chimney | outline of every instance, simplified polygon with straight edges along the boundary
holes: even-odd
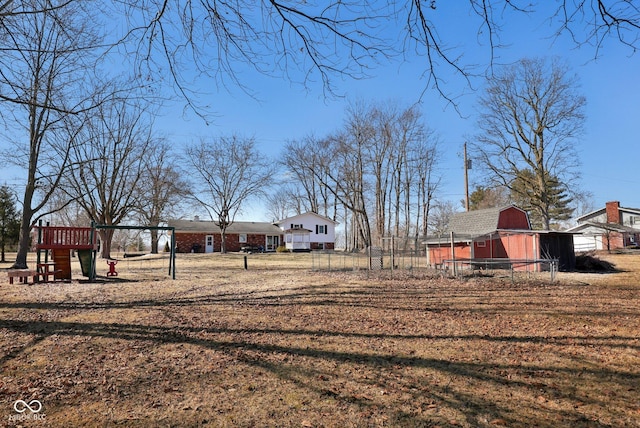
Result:
[[[606,213],[607,223],[621,224],[621,219],[619,210],[620,206],[619,201],[612,201],[606,203]]]
[[[195,215],[194,217],[194,221],[198,222],[199,220],[200,222],[200,219],[198,215]]]

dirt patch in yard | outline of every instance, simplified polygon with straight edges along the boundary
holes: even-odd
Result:
[[[166,278],[167,260],[162,258],[118,263],[119,276],[92,283],[80,282],[30,285],[0,284],[0,426],[44,426],[379,427],[559,427],[640,427],[640,255],[604,256],[619,269],[613,274],[560,274],[553,284],[545,278],[485,276],[460,279],[443,278],[421,271],[374,275],[366,271],[312,272],[308,255],[273,255],[250,255],[246,271],[241,255],[180,255],[177,280]],[[36,407],[35,399],[43,408],[35,414],[22,403]]]

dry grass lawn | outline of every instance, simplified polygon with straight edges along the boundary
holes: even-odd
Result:
[[[211,255],[179,255],[176,281],[167,278],[167,259],[121,260],[116,267],[120,276],[111,280],[31,285],[0,283],[0,426],[271,427],[640,427],[640,255],[606,255],[621,271],[609,274],[561,274],[555,284],[544,278],[488,276],[448,280],[419,271],[369,275],[366,271],[312,272],[309,255],[249,255],[249,269],[244,271],[242,255]],[[44,408],[35,414],[16,400],[32,403],[37,399]],[[107,266],[102,260],[97,273],[104,275]]]

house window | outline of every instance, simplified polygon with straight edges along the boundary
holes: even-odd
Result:
[[[476,244],[477,247],[482,248],[486,247],[486,241],[484,240],[482,241],[477,241]]]
[[[239,234],[239,243],[246,243],[247,241],[247,235],[245,234]]]
[[[325,225],[316,225],[316,234],[327,234],[327,226]]]
[[[291,229],[302,229],[303,227],[303,225],[301,224],[291,224]]]

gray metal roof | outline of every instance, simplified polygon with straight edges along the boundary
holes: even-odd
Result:
[[[243,222],[239,221],[233,223],[226,228],[226,233],[237,234],[247,234],[281,235],[283,232],[279,227],[271,223],[265,222]],[[170,220],[167,225],[175,227],[177,233],[183,233],[187,232],[194,233],[220,233],[220,229],[214,222],[210,221],[180,220]]]

